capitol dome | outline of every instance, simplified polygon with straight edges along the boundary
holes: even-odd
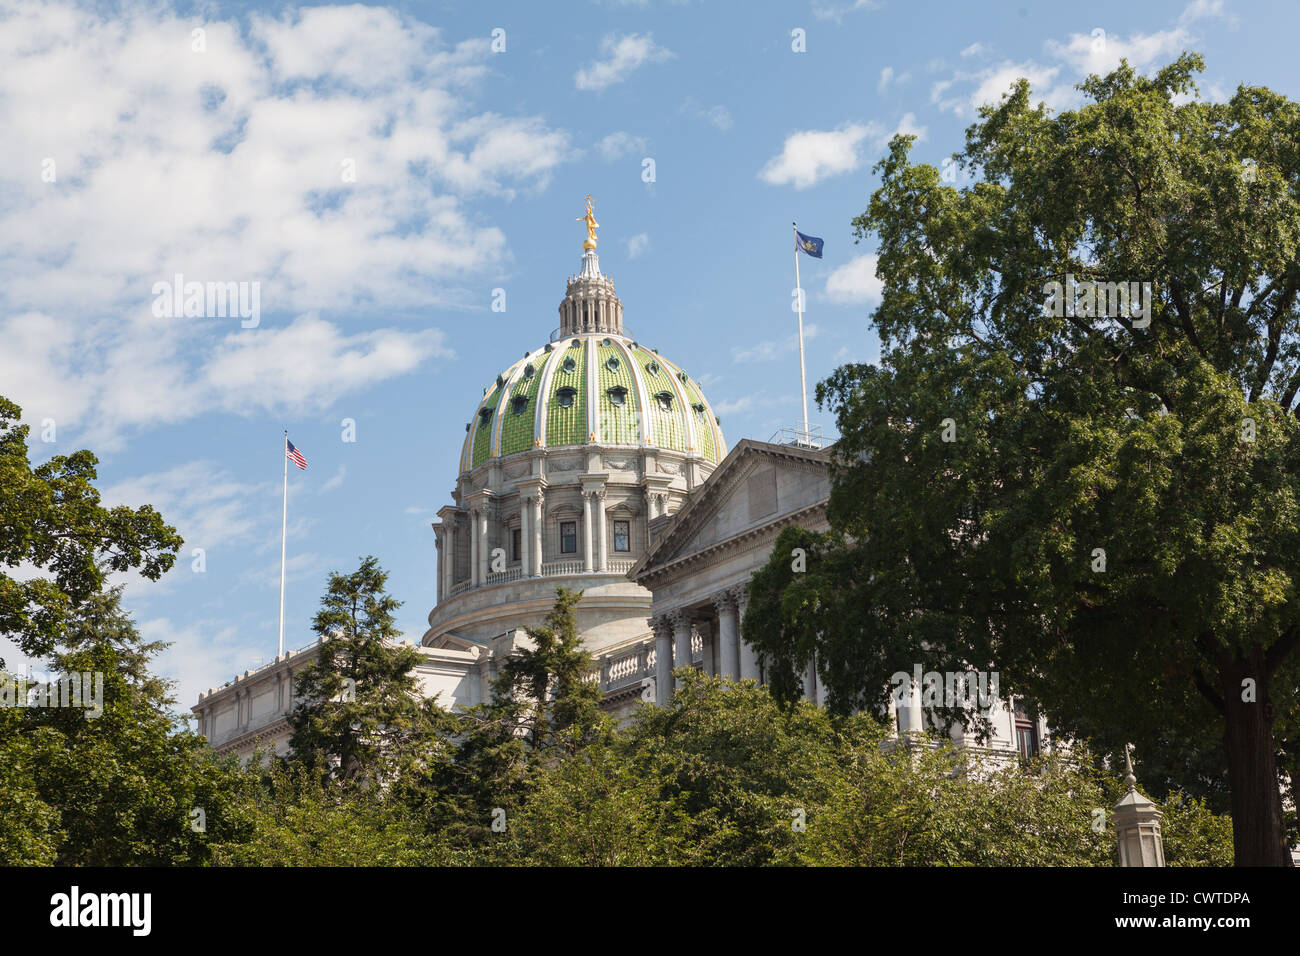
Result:
[[[498,662],[512,653],[553,607],[557,585],[583,592],[575,616],[584,644],[602,667],[629,666],[622,657],[643,655],[649,639],[650,592],[627,577],[661,530],[728,454],[719,423],[700,386],[681,366],[635,339],[623,328],[623,308],[610,277],[601,273],[596,251],[595,220],[589,203],[580,272],[567,278],[558,323],[543,346],[525,353],[488,384],[467,423],[451,497],[433,525],[438,549],[437,598],[422,645],[465,662],[452,695],[472,703],[484,699]]]
[[[467,427],[460,465],[461,473],[475,470],[494,458],[503,458],[533,449],[593,444],[604,446],[647,446],[699,455],[714,465],[726,455],[719,422],[699,385],[679,365],[623,334],[622,309],[611,278],[600,273],[594,249],[584,253],[582,274],[569,278],[566,296],[560,307],[561,326],[552,333],[551,341],[515,362],[487,387]]]

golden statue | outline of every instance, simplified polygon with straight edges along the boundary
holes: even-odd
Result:
[[[597,243],[596,229],[600,227],[595,219],[593,209],[593,202],[589,193],[586,197],[586,213],[584,217],[580,217],[575,221],[581,221],[585,222],[587,230],[587,238],[583,244],[584,250],[592,251],[596,249]]]

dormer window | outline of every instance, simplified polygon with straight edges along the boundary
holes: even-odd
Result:
[[[627,389],[622,386],[616,386],[608,389],[607,393],[611,404],[615,406],[622,406],[626,404]]]
[[[533,377],[535,373],[535,369],[532,364],[528,364],[525,368],[523,374],[524,379],[529,379]]]
[[[655,398],[660,408],[665,411],[671,411],[673,395],[665,390],[656,394]]]
[[[516,415],[521,414],[527,406],[529,400],[527,395],[517,395],[512,398],[512,412]]]
[[[605,364],[606,368],[611,372],[617,372],[620,367],[620,364],[617,357],[611,356]]]
[[[646,366],[646,369],[652,376],[659,375],[660,368],[656,362],[650,361]]]
[[[677,376],[681,382],[686,383],[688,382],[688,377],[684,371],[678,371]]]
[[[705,418],[705,406],[701,403],[695,403],[692,407],[696,413],[700,418]]]
[[[486,427],[491,420],[495,410],[494,408],[484,408],[479,411],[479,427]]]
[[[571,356],[564,359],[562,366],[562,372],[571,373],[576,370],[576,362]]]
[[[573,406],[577,393],[575,389],[567,386],[557,390],[556,395],[557,403],[562,407],[567,408]]]

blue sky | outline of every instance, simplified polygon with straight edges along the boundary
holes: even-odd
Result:
[[[311,461],[307,473],[291,470],[286,645],[303,646],[329,570],[350,570],[370,552],[389,570],[405,636],[419,640],[435,594],[434,512],[449,501],[463,435],[484,385],[554,329],[565,278],[579,267],[584,195],[596,198],[602,270],[615,278],[631,335],[675,359],[704,384],[728,439],[763,438],[799,418],[790,221],[826,240],[824,261],[803,258],[809,389],[839,364],[878,357],[868,318],[878,295],[870,243],[853,245],[851,225],[877,183],[871,168],[896,130],[918,134],[914,157],[938,165],[958,148],[980,102],[995,100],[1022,74],[1052,108],[1072,107],[1081,77],[1125,58],[1147,72],[1190,48],[1206,55],[1201,95],[1221,99],[1245,82],[1300,97],[1293,66],[1294,5],[1223,0],[1075,5],[1018,3],[708,2],[432,3],[299,7],[276,4],[115,5],[0,1],[0,392],[23,406],[37,460],[88,446],[99,455],[106,502],[156,505],[187,539],[177,567],[158,584],[127,577],[127,603],[147,636],[174,642],[160,663],[187,709],[199,692],[276,653],[282,429]],[[187,280],[258,283],[261,321],[155,316],[154,283]],[[505,312],[492,312],[493,289],[505,289]],[[356,442],[343,442],[344,419],[355,421]]]

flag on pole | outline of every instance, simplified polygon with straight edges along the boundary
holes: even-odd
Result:
[[[286,438],[286,458],[293,461],[300,470],[306,470],[307,466],[307,461],[300,451]]]
[[[818,258],[822,258],[823,239],[806,235],[796,230],[796,248],[802,251],[812,257]]]

